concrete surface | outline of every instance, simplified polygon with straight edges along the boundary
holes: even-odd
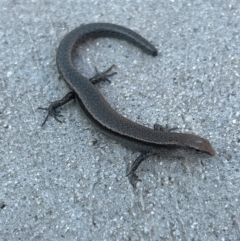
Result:
[[[73,0],[59,1],[41,0],[23,1],[1,0],[0,17],[0,179],[0,241],[14,240],[160,240],[223,241],[240,240],[240,106],[240,1],[235,0],[157,1],[131,1]],[[100,90],[112,106],[121,114],[134,121],[150,127],[155,123],[179,127],[179,132],[195,133],[209,139],[218,153],[213,159],[189,159],[153,157],[143,163],[137,173],[142,180],[134,190],[125,176],[128,167],[139,154],[125,148],[97,132],[86,119],[75,101],[61,108],[64,123],[60,124],[51,117],[43,128],[41,124],[46,113],[37,109],[61,97],[70,90],[58,73],[55,62],[56,48],[64,35],[81,24],[91,22],[109,22],[124,25],[140,33],[154,44],[159,51],[159,55],[154,58],[143,53],[126,42],[112,39],[98,39],[87,42],[79,48],[75,61],[79,70],[89,77],[94,76],[94,66],[103,71],[114,63],[117,67],[118,75],[113,77],[111,84],[105,83],[99,84]]]

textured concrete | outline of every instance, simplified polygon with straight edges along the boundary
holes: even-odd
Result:
[[[165,240],[220,241],[240,240],[240,109],[240,1],[235,0],[159,1],[122,1],[81,0],[51,1],[47,0],[21,1],[1,0],[0,17],[0,196],[0,240],[132,240]],[[109,22],[124,25],[140,33],[154,44],[159,51],[159,55],[154,58],[143,53],[126,42],[112,39],[98,39],[89,41],[80,47],[74,61],[80,71],[89,77],[94,76],[94,66],[103,71],[114,63],[117,67],[118,75],[114,76],[111,84],[105,83],[99,84],[99,88],[109,102],[119,113],[136,122],[152,127],[155,122],[173,127],[178,126],[180,132],[194,133],[209,139],[218,153],[213,159],[173,158],[151,157],[141,165],[137,173],[142,180],[134,190],[125,176],[127,168],[139,154],[125,148],[96,131],[82,113],[75,101],[61,108],[64,122],[60,124],[51,117],[43,128],[41,124],[46,113],[36,109],[62,97],[70,89],[59,76],[55,61],[56,49],[63,36],[69,31],[81,24],[91,22]]]

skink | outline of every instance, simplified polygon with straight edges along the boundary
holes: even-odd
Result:
[[[188,156],[203,157],[211,157],[215,155],[215,151],[208,140],[196,135],[164,131],[159,130],[160,128],[151,129],[134,122],[122,116],[115,111],[104,98],[95,85],[98,81],[106,80],[108,75],[107,71],[101,74],[98,73],[94,78],[89,79],[81,74],[72,63],[72,53],[78,44],[85,41],[90,38],[103,37],[112,37],[125,40],[135,45],[148,54],[154,56],[158,55],[155,47],[145,39],[133,31],[122,26],[108,23],[92,23],[78,27],[67,34],[63,39],[58,47],[56,60],[58,69],[60,73],[73,91],[60,100],[54,102],[47,108],[39,108],[48,110],[48,114],[43,123],[45,123],[50,114],[58,121],[59,111],[56,109],[76,97],[82,109],[90,121],[100,130],[110,137],[120,142],[124,145],[140,152],[140,156],[134,161],[128,175],[134,173],[142,161],[148,157],[154,155],[184,157]]]

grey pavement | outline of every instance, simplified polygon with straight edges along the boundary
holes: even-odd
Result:
[[[0,15],[0,233],[0,240],[126,240],[131,241],[148,240],[234,241],[240,240],[240,111],[240,1],[208,0],[130,1],[74,0],[58,1],[42,0],[24,1],[1,0]],[[145,126],[152,127],[156,123],[177,127],[179,132],[194,133],[210,140],[218,154],[210,159],[152,157],[142,163],[136,174],[142,179],[134,190],[125,176],[129,166],[139,154],[100,134],[83,115],[77,102],[72,102],[61,108],[63,124],[58,123],[52,117],[42,128],[41,124],[46,112],[36,109],[58,99],[69,91],[69,87],[59,75],[55,60],[57,47],[65,34],[79,25],[92,22],[107,22],[119,24],[135,30],[154,44],[160,53],[155,59],[126,42],[109,38],[90,40],[77,49],[74,62],[79,70],[90,79],[94,74],[94,66],[103,71],[113,64],[117,66],[118,75],[111,77],[111,83],[100,83],[98,87],[111,106],[124,116]]]

